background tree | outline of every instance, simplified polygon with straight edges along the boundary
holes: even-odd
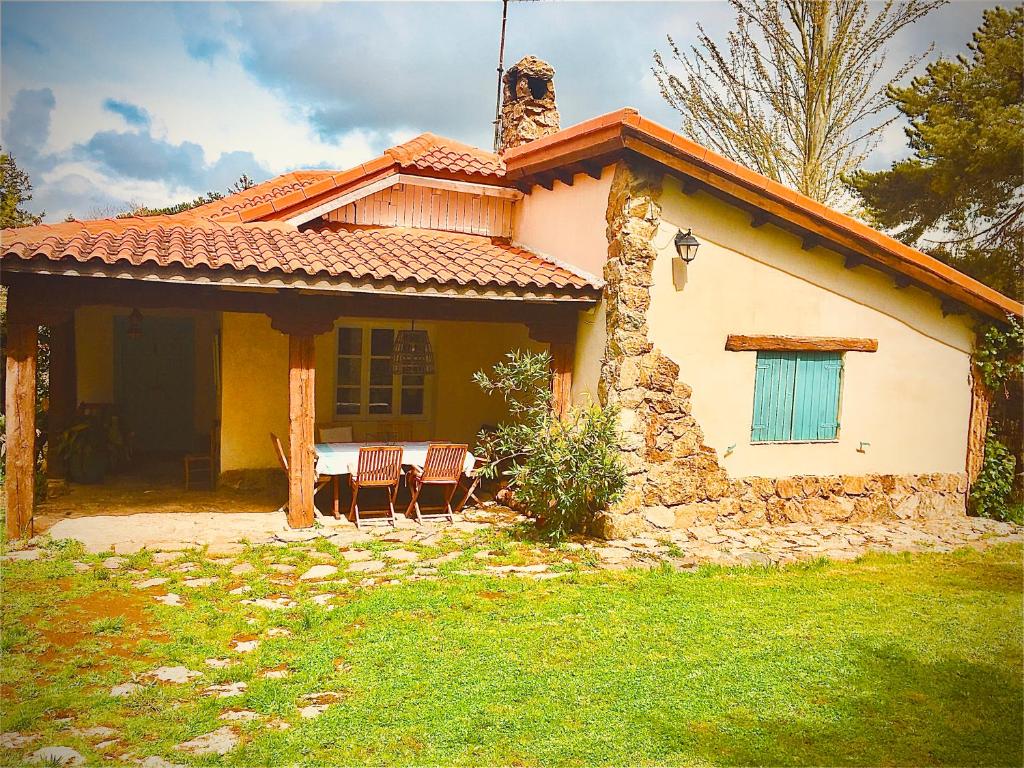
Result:
[[[897,236],[909,244],[919,246],[1008,295],[1020,298],[1024,295],[1024,139],[1024,8],[984,10],[983,21],[969,45],[970,55],[933,63],[906,88],[890,88],[889,95],[910,123],[906,130],[913,155],[882,172],[855,172],[849,184],[863,198],[867,214],[879,227],[898,230]]]
[[[0,148],[0,228],[19,227],[39,224],[45,214],[34,215],[22,207],[32,199],[32,184],[27,174],[19,169],[14,158],[10,153],[4,152]]]
[[[164,207],[150,207],[136,201],[129,201],[125,204],[91,209],[88,218],[123,218],[177,214],[222,199],[226,196],[242,192],[257,185],[248,175],[243,173],[224,193],[212,190],[192,200],[184,201]]]
[[[883,82],[888,44],[901,29],[926,15],[946,0],[911,0],[870,5],[867,0],[783,0],[767,3],[756,0],[729,0],[736,13],[736,28],[728,35],[725,49],[715,42],[698,22],[699,42],[684,53],[669,35],[670,53],[681,70],[676,75],[656,50],[653,71],[666,101],[681,113],[683,133],[735,161],[791,187],[820,202],[835,205],[845,196],[842,176],[855,170],[879,140],[881,131],[894,120],[879,116],[890,105],[885,88],[905,75],[927,54],[910,58]]]

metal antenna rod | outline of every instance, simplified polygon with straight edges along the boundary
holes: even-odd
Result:
[[[502,0],[502,14],[498,64],[497,69],[497,87],[496,106],[494,124],[494,151],[498,153],[500,134],[500,116],[502,92],[503,60],[504,54],[507,13],[509,0]]]

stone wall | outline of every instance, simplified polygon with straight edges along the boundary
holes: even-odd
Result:
[[[555,99],[554,84],[554,70],[548,63],[531,56],[526,56],[507,70],[503,76],[499,148],[502,153],[509,149],[557,132],[560,126],[560,118]]]
[[[619,162],[611,186],[607,216],[608,258],[605,266],[607,339],[600,381],[601,402],[618,405],[622,455],[629,479],[625,496],[598,521],[598,532],[608,536],[628,535],[651,528],[683,527],[702,522],[733,522],[741,526],[803,521],[843,521],[945,517],[965,514],[966,477],[959,475],[889,475],[731,479],[719,462],[716,451],[705,444],[703,432],[690,411],[690,388],[680,380],[680,367],[649,342],[648,314],[652,273],[656,253],[652,240],[659,227],[662,172],[658,168]]]

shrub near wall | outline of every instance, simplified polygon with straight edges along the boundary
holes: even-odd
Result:
[[[545,533],[556,540],[589,527],[597,515],[620,497],[625,484],[625,473],[619,451],[616,425],[618,414],[616,407],[593,406],[571,409],[565,421],[553,416],[550,400],[550,358],[548,353],[517,352],[507,354],[507,362],[497,364],[491,373],[479,372],[473,377],[486,393],[502,395],[508,405],[512,420],[479,437],[478,452],[491,458],[481,472],[485,477],[504,476],[516,504],[534,518]]]

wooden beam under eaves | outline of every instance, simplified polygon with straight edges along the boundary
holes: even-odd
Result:
[[[893,276],[893,280],[894,284],[897,289],[904,289],[913,284],[913,280],[909,277],[900,273],[895,273]]]
[[[943,298],[941,301],[941,310],[944,317],[952,315],[963,315],[968,314],[968,308],[964,303],[948,298]]]
[[[815,235],[809,233],[803,235],[801,246],[802,250],[809,251],[821,244],[821,238]]]
[[[574,183],[574,178],[575,174],[572,168],[554,174],[554,179],[567,186],[572,187]]]
[[[536,183],[549,191],[553,190],[555,178],[554,174],[548,173],[542,173],[535,176]]]
[[[602,164],[590,161],[585,161],[580,163],[580,166],[584,173],[596,180],[600,180],[602,175],[603,169]]]
[[[680,186],[685,195],[692,195],[699,191],[702,185],[696,180],[687,176],[683,176],[680,181]]]

